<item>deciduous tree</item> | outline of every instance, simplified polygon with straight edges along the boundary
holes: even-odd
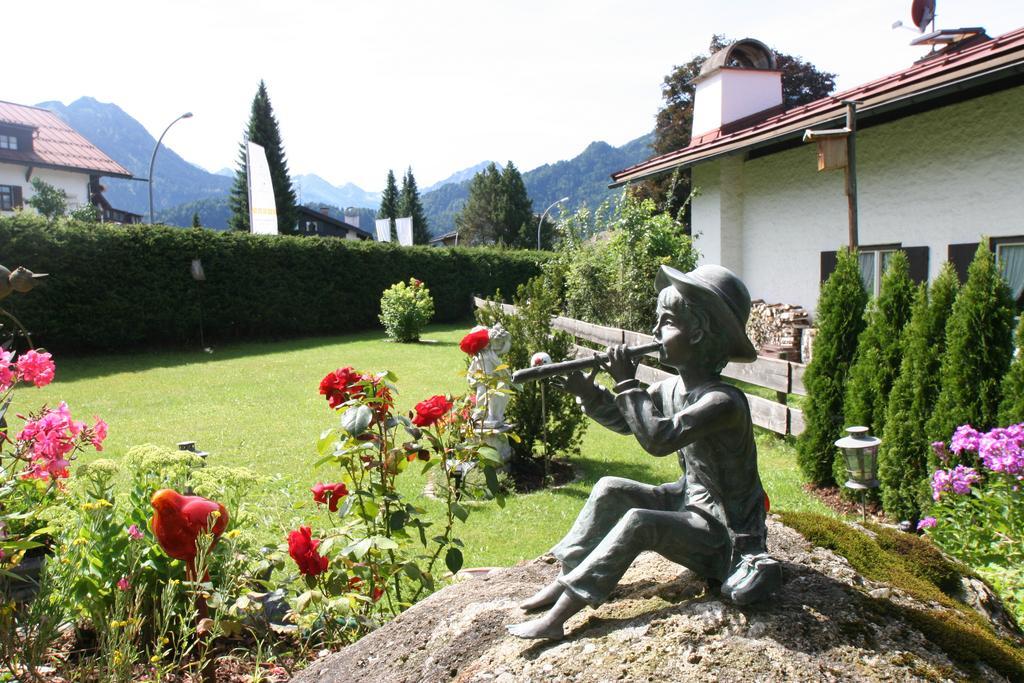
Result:
[[[246,130],[246,139],[264,147],[274,190],[279,234],[292,234],[296,233],[297,209],[296,197],[291,181],[277,119],[274,114],[265,83],[261,80],[251,106],[250,118]],[[249,217],[248,173],[245,140],[240,145],[239,165],[230,198],[232,214],[229,220],[229,227],[234,230],[247,231],[251,229]]]

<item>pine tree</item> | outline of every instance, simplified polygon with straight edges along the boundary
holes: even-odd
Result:
[[[859,339],[855,359],[850,371],[844,406],[845,421],[849,425],[866,425],[877,435],[883,434],[889,392],[899,371],[902,354],[900,342],[902,331],[909,318],[914,298],[914,286],[909,274],[909,262],[904,252],[898,251],[891,255],[883,277],[878,297],[870,302],[866,316],[866,326]]]
[[[249,141],[261,145],[265,151],[275,197],[279,234],[292,234],[296,233],[297,211],[297,200],[291,181],[279,128],[264,82],[261,80],[252,103],[250,117],[246,131],[246,137]],[[232,214],[229,220],[229,227],[234,230],[247,231],[251,229],[249,221],[248,184],[246,160],[246,148],[244,139],[240,146],[239,166],[230,198]]]
[[[798,440],[798,464],[804,476],[815,486],[833,485],[834,441],[843,435],[843,406],[846,379],[855,350],[858,337],[864,326],[863,312],[868,298],[861,279],[856,255],[843,248],[838,252],[836,268],[821,288],[817,308],[817,333],[812,360],[807,369],[804,380],[809,396],[805,411],[805,430]]]
[[[192,218],[192,227],[197,228],[202,227],[200,217],[198,211],[194,211]]]
[[[402,217],[413,217],[413,244],[428,244],[431,237],[424,210],[420,198],[417,185],[410,166],[404,177],[398,204],[398,215]]]
[[[983,239],[969,268],[967,280],[956,299],[946,328],[946,348],[941,365],[941,389],[926,431],[930,441],[949,439],[958,425],[969,424],[982,432],[997,425],[1001,394],[1001,382],[1008,369],[1012,355],[1014,307],[1009,288],[1002,276],[987,241]]]
[[[939,368],[945,345],[945,329],[959,284],[954,268],[947,262],[931,287],[930,293],[922,286],[917,295],[910,320],[902,336],[903,356],[899,373],[889,397],[886,422],[879,454],[879,473],[883,506],[887,514],[894,519],[916,522],[919,517],[919,495],[922,481],[928,477],[930,446],[924,428],[939,391]]]
[[[390,238],[392,242],[397,241],[397,235],[395,223],[395,219],[399,216],[398,212],[400,199],[395,177],[393,171],[389,169],[387,177],[385,189],[382,195],[381,203],[377,215],[378,219],[389,218],[390,226]]]
[[[508,161],[502,173],[501,181],[503,196],[503,202],[501,219],[505,235],[502,241],[506,244],[519,248],[529,249],[536,247],[536,223],[534,219],[533,205],[528,195],[522,176],[512,161]]]
[[[459,244],[472,245],[491,244],[498,243],[502,236],[502,201],[503,194],[502,177],[495,164],[491,163],[482,171],[476,174],[470,182],[469,195],[461,211],[456,217],[456,224],[459,234]]]
[[[1024,348],[1024,317],[1022,315],[1015,334],[1015,348],[1010,368],[1002,383],[1002,394],[1003,398],[999,413],[999,424],[1003,426],[1024,422],[1024,351],[1020,350]]]

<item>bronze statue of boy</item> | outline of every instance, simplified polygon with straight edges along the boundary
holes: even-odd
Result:
[[[721,583],[721,594],[741,605],[763,599],[782,585],[781,566],[766,553],[766,496],[758,474],[756,449],[748,404],[742,391],[721,380],[720,372],[728,362],[753,362],[757,355],[744,331],[751,303],[746,287],[732,272],[720,266],[704,265],[687,274],[663,265],[657,276],[657,321],[652,334],[660,344],[660,363],[676,368],[680,375],[643,389],[635,378],[636,366],[621,346],[609,347],[606,368],[616,382],[614,395],[594,383],[597,368],[587,376],[575,371],[561,385],[574,394],[588,416],[618,433],[633,434],[643,448],[656,457],[677,452],[683,475],[678,481],[656,486],[616,477],[603,477],[595,486],[569,533],[550,551],[562,564],[558,578],[520,605],[526,611],[550,608],[537,619],[509,626],[511,634],[524,638],[562,639],[566,620],[588,605],[594,607],[604,602],[640,551],[651,550],[694,571],[716,586]]]

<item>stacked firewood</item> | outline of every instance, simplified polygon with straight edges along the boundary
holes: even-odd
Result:
[[[810,318],[806,310],[799,306],[779,303],[769,304],[759,299],[753,301],[746,329],[748,336],[758,350],[759,355],[794,361],[801,361],[801,343],[804,330],[811,327]]]

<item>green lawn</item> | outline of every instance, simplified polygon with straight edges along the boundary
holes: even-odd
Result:
[[[57,380],[47,388],[18,391],[16,410],[21,411],[66,400],[74,417],[91,421],[93,414],[103,417],[111,426],[104,456],[117,459],[133,444],[152,443],[173,447],[178,441],[193,440],[210,454],[210,463],[249,467],[268,477],[270,483],[251,493],[261,513],[259,536],[275,544],[283,539],[286,530],[317,519],[308,488],[315,482],[335,479],[329,465],[314,471],[314,443],[321,430],[335,419],[317,390],[320,379],[329,371],[347,364],[364,371],[392,370],[399,378],[398,408],[404,411],[433,394],[464,391],[465,360],[457,345],[472,323],[429,327],[420,344],[387,343],[382,332],[266,343],[245,343],[215,348],[214,352],[154,352],[57,359]],[[479,504],[459,533],[466,545],[466,566],[510,565],[544,552],[563,534],[577,514],[595,480],[607,474],[654,482],[672,481],[680,474],[674,457],[654,458],[643,452],[633,439],[615,434],[594,425],[587,432],[577,465],[579,480],[556,490],[510,497],[504,510],[491,503]],[[802,492],[793,447],[784,440],[766,433],[758,436],[762,477],[775,509],[810,510],[828,514],[828,509]],[[403,491],[440,516],[440,505],[421,496],[425,480],[414,467],[403,474]]]

